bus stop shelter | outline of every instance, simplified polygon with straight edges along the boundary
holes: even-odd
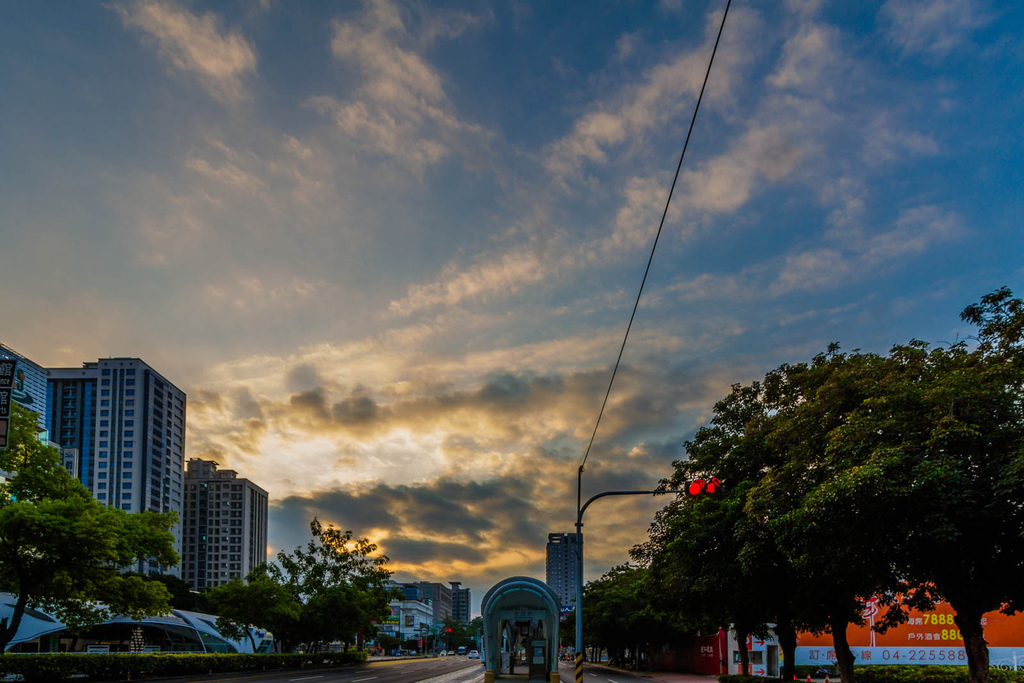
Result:
[[[484,646],[485,683],[493,683],[504,675],[527,679],[533,683],[559,683],[558,665],[560,605],[558,596],[545,582],[529,577],[510,577],[496,584],[484,596],[481,607],[484,633]],[[515,653],[520,646],[526,649],[527,670],[514,671]]]

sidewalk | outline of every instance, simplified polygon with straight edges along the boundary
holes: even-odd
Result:
[[[601,663],[588,662],[587,665],[591,667],[604,669],[612,672],[628,674],[650,680],[654,683],[708,683],[712,681],[717,681],[717,676],[701,674],[663,671],[654,671],[656,672],[644,671],[640,672],[614,667]]]

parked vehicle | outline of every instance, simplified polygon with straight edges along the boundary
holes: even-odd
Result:
[[[471,659],[480,659],[480,655],[478,651],[476,650],[471,650],[468,654],[468,658]]]

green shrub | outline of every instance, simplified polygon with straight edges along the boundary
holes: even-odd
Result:
[[[729,675],[719,675],[718,679],[720,683],[759,683],[762,681],[777,681],[780,679],[761,676],[747,676],[736,674],[731,674]]]
[[[89,680],[101,681],[106,680],[138,679],[148,676],[167,676],[277,669],[331,667],[363,663],[366,659],[366,652],[349,651],[344,653],[290,654],[227,654],[223,653],[195,654],[152,653],[142,654],[86,654],[78,653],[6,654],[0,655],[0,675],[21,674],[28,683],[65,680],[74,675],[84,676]]]
[[[857,683],[968,683],[968,668],[964,666],[932,665],[876,665],[855,668]],[[1015,671],[991,668],[989,674],[991,683],[1024,683],[1024,671]]]

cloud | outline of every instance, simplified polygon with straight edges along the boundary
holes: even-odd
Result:
[[[890,265],[918,255],[938,244],[956,239],[965,233],[961,218],[954,212],[935,205],[922,205],[901,211],[890,231],[871,234],[854,225],[849,225],[845,230],[829,233],[836,245],[792,253],[786,257],[777,277],[771,285],[772,294],[778,296],[797,290],[812,291],[830,288],[852,280],[862,280]]]
[[[545,168],[556,181],[564,183],[576,178],[586,165],[603,165],[609,163],[609,153],[627,143],[635,148],[654,129],[678,117],[692,106],[700,90],[707,67],[707,63],[722,15],[714,11],[707,17],[704,43],[692,51],[685,51],[647,70],[638,83],[625,86],[614,97],[594,104],[574,122],[571,132],[549,146],[544,155]],[[705,106],[713,107],[729,99],[743,68],[755,57],[756,49],[749,41],[761,23],[759,16],[749,11],[739,10],[730,13],[729,26],[719,50],[705,100]]]
[[[364,80],[351,99],[343,100],[327,95],[312,96],[306,102],[307,106],[332,120],[339,131],[367,150],[400,159],[416,173],[448,156],[465,142],[460,139],[466,136],[484,139],[487,135],[481,127],[460,120],[446,93],[442,75],[408,44],[414,41],[414,34],[407,29],[401,7],[387,0],[371,0],[360,17],[352,22],[334,21],[331,51],[334,57],[359,72]],[[451,38],[482,22],[482,18],[462,13],[451,13],[428,20],[422,38],[429,42],[443,37]]]
[[[224,103],[235,103],[248,98],[245,80],[248,75],[256,73],[257,55],[253,46],[238,32],[221,30],[219,18],[213,12],[198,16],[172,2],[157,0],[137,0],[129,3],[117,4],[113,6],[127,28],[137,29],[155,44],[162,58],[173,70],[193,75],[210,95]]]
[[[907,54],[918,54],[937,59],[944,57],[967,42],[974,31],[991,23],[995,17],[982,9],[987,3],[974,0],[888,0],[879,11],[880,18],[887,28],[889,39]]]
[[[749,128],[732,150],[711,160],[695,171],[684,171],[681,176],[681,182],[687,194],[679,200],[686,208],[714,212],[733,212],[748,201],[755,188],[757,181],[779,182],[788,176],[796,166],[802,155],[801,149],[785,131],[776,126],[762,127],[755,125]]]
[[[826,74],[836,67],[840,59],[836,43],[839,38],[839,31],[831,26],[810,22],[801,24],[795,35],[783,44],[781,59],[775,70],[768,78],[768,82],[778,88],[805,90],[821,89],[824,84]],[[832,86],[826,86],[830,91]]]

